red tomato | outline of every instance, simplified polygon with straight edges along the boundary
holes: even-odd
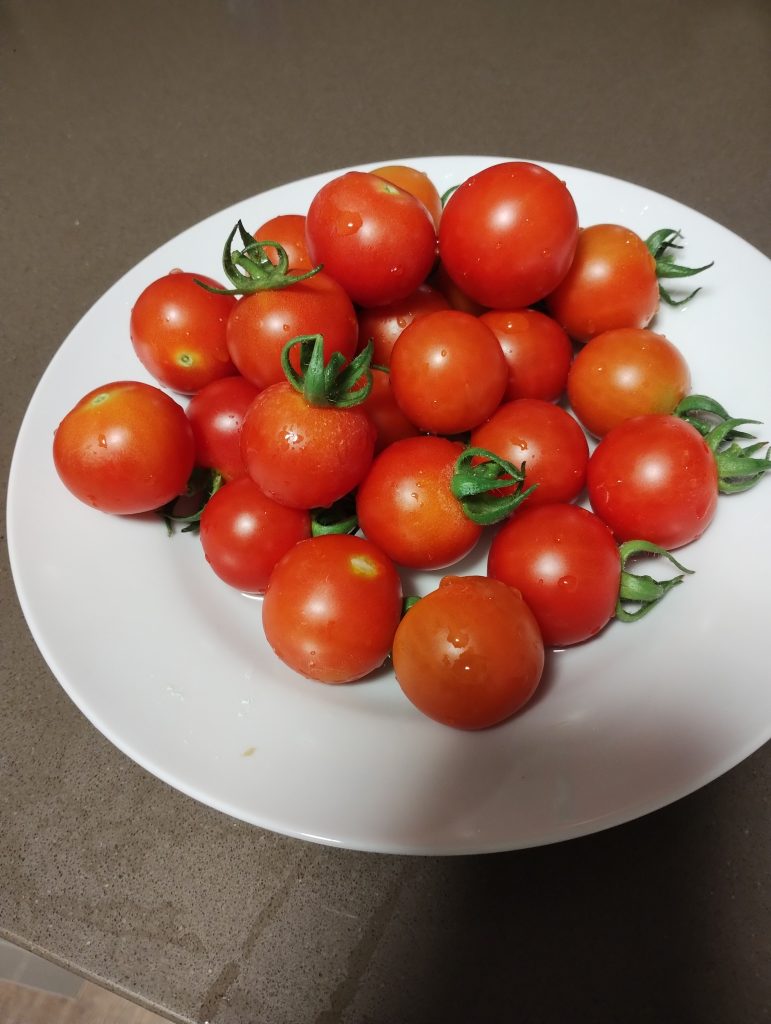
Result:
[[[436,229],[438,230],[442,212],[441,198],[435,186],[426,173],[411,167],[400,165],[388,165],[377,168],[370,172],[411,194],[421,201],[429,213]]]
[[[481,536],[482,528],[466,517],[460,503],[451,492],[451,481],[456,460],[464,447],[445,438],[420,436],[395,442],[378,455],[358,489],[356,503],[360,527],[366,536],[381,547],[397,564],[415,569],[436,569],[453,564],[471,551]]]
[[[271,573],[276,563],[295,544],[309,537],[311,532],[310,514],[305,510],[293,509],[280,505],[267,497],[251,479],[243,477],[220,487],[204,506],[200,521],[200,537],[205,556],[213,571],[227,584],[247,593],[261,593],[265,591]]]
[[[455,434],[471,429],[492,414],[500,403],[507,385],[508,373],[505,359],[494,333],[477,318],[457,310],[443,310],[418,318],[401,333],[392,351],[390,370],[392,387],[397,402],[409,420],[421,430],[441,434]]]
[[[408,296],[425,280],[434,262],[436,247],[435,229],[426,208],[413,195],[373,174],[351,171],[337,177],[321,188],[312,201],[306,218],[306,232],[310,254],[314,264],[323,264],[327,272],[340,283],[354,302],[364,306],[384,305]]]
[[[589,498],[593,509],[613,531],[619,541],[643,539],[667,549],[677,548],[699,537],[711,522],[716,511],[718,494],[718,471],[714,455],[702,436],[694,427],[673,415],[650,414],[626,420],[611,430],[598,445],[590,459],[587,476]]]
[[[234,296],[209,292],[195,283],[196,278],[214,287],[223,287],[210,278],[176,270],[148,285],[136,301],[130,316],[130,335],[135,352],[141,363],[159,383],[179,393],[193,394],[208,383],[236,372],[226,345],[226,327],[229,315],[236,303]]]
[[[404,329],[418,317],[436,311],[449,308],[449,304],[442,293],[426,284],[422,284],[416,291],[406,298],[385,306],[358,310],[359,332],[358,349],[362,350],[370,339],[373,343],[372,364],[388,368],[394,343]]]
[[[298,508],[327,507],[357,486],[372,463],[377,431],[362,406],[343,408],[311,406],[287,381],[267,388],[258,395],[247,412],[241,428],[241,451],[248,474],[268,496],[282,504]]]
[[[347,683],[363,677],[381,666],[388,655],[401,614],[402,600],[401,582],[393,565],[375,545],[360,537],[345,535],[326,535],[299,542],[284,556],[273,571],[263,602],[263,625],[267,639],[277,656],[294,670],[308,677],[327,683]]]
[[[440,257],[449,276],[472,299],[487,307],[514,309],[531,305],[554,290],[568,271],[575,251],[578,233],[578,219],[574,201],[564,182],[546,169],[532,163],[511,161],[490,167],[469,178],[452,194],[443,211],[439,237]]]
[[[392,657],[396,678],[407,698],[425,715],[443,724],[463,729],[481,729],[497,724],[517,712],[533,695],[541,678],[544,664],[544,649],[537,622],[518,591],[497,580],[477,576],[449,577],[443,579],[438,588],[412,606],[401,621],[394,638]]]
[[[588,442],[579,424],[560,406],[539,399],[520,399],[504,404],[484,423],[471,433],[471,445],[487,449],[518,466],[525,462],[525,489],[537,483],[537,488],[526,500],[529,506],[571,501],[577,497],[584,486],[589,456]]]
[[[62,420],[54,435],[53,454],[56,469],[65,486],[80,500],[103,512],[129,514],[152,511],[184,492],[194,464],[194,443],[191,427],[181,406],[159,388],[141,382],[121,381],[107,384],[86,394]]]
[[[505,399],[530,398],[554,401],[560,398],[565,389],[573,352],[570,340],[562,328],[551,318],[535,310],[522,309],[511,311],[488,311],[479,318],[493,331],[498,339],[508,366],[509,376]]]
[[[579,235],[575,256],[567,274],[548,297],[547,304],[549,311],[571,337],[581,342],[610,329],[624,327],[647,327],[659,307],[659,290],[655,260],[642,239],[628,228],[613,224],[601,224],[582,229]]]
[[[690,389],[690,373],[687,363],[678,349],[663,336],[646,329],[621,328],[605,332],[592,338],[577,355],[570,369],[567,385],[568,397],[574,413],[586,429],[597,437],[601,437],[623,420],[647,413],[671,413]]]
[[[352,303],[338,283],[322,271],[303,281],[281,288],[258,291],[241,299],[231,313],[227,326],[227,344],[233,361],[241,374],[261,389],[285,380],[280,358],[285,343],[295,337],[320,333],[324,338],[325,362],[337,350],[349,359],[355,354],[358,332],[358,324]],[[296,355],[293,353],[293,364],[297,368]]]
[[[621,562],[618,548],[610,530],[596,515],[576,505],[556,503],[539,507],[524,507],[503,525],[493,538],[488,557],[488,575],[506,583],[520,592],[536,618],[546,645],[561,647],[580,642],[598,633],[614,615],[621,579]]]
[[[255,230],[254,236],[257,241],[275,241],[283,247],[287,256],[289,269],[293,272],[304,272],[312,269],[313,265],[308,254],[305,233],[305,216],[297,214],[283,214],[270,219]],[[269,247],[264,251],[273,264],[278,264],[278,251],[273,247]]]
[[[255,384],[238,375],[211,382],[191,398],[186,410],[187,415],[192,427],[195,444],[197,465],[216,470],[227,480],[243,476],[246,472],[241,455],[240,440],[241,425],[246,412],[259,391]]]
[[[392,390],[388,371],[375,368],[372,372],[372,387],[370,393],[361,406],[373,422],[377,432],[375,450],[376,454],[398,440],[419,435],[419,431],[406,417],[396,402]]]

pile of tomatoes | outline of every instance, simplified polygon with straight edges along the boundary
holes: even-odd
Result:
[[[158,384],[111,382],[85,395],[55,431],[53,454],[59,477],[75,496],[102,512],[128,515],[159,510],[170,520],[196,524],[208,564],[224,582],[244,592],[262,595],[262,626],[276,655],[303,676],[331,684],[367,677],[390,657],[398,684],[417,708],[440,722],[463,728],[484,728],[510,717],[530,699],[542,676],[546,651],[594,638],[614,616],[630,620],[644,613],[687,573],[670,552],[698,538],[714,518],[719,492],[753,487],[771,465],[768,455],[717,402],[692,395],[689,367],[675,344],[649,327],[665,292],[660,279],[696,274],[673,259],[679,233],[665,229],[646,241],[619,224],[583,226],[566,183],[538,164],[508,160],[472,175],[442,200],[426,174],[402,165],[339,175],[320,188],[305,212],[286,213],[258,226],[237,224],[224,245],[223,283],[180,269],[148,284],[131,310],[130,333],[136,355]],[[630,573],[626,563],[639,552],[664,556],[681,572],[662,581]],[[442,575],[475,548],[485,532],[492,532],[486,576]],[[437,570],[437,586],[420,600],[403,591],[411,570]]]

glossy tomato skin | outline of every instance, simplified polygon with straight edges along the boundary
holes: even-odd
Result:
[[[101,511],[119,514],[133,514],[155,510],[184,492],[194,464],[194,442],[191,428],[184,411],[170,396],[156,387],[141,382],[120,381],[107,384],[88,393],[66,415],[55,432],[53,447],[54,463],[62,482],[80,500]]]
[[[243,297],[232,311],[227,324],[227,346],[234,364],[242,375],[261,389],[286,380],[281,361],[281,352],[286,342],[298,336],[320,334],[324,337],[324,356],[327,363],[333,352],[339,351],[349,360],[355,353],[358,334],[356,314],[350,299],[336,281],[322,271],[305,280],[282,288],[259,291]],[[299,368],[299,355],[295,351],[291,357],[295,370]]]
[[[375,455],[396,441],[416,436],[420,433],[417,427],[408,420],[396,402],[390,383],[390,376],[387,370],[375,368],[372,371],[372,388],[362,407],[376,428],[377,436],[375,447]]]
[[[463,449],[462,445],[444,438],[423,435],[394,442],[377,456],[357,491],[357,512],[361,530],[399,565],[415,569],[436,569],[454,564],[471,551],[481,536],[482,528],[468,519],[450,489],[454,466]]]
[[[366,473],[372,461],[376,439],[376,428],[360,405],[344,409],[312,406],[288,383],[273,385],[259,393],[245,415],[241,430],[241,452],[248,474],[269,497],[282,504],[297,508],[327,507],[354,489]]]
[[[525,488],[537,483],[536,489],[525,500],[529,506],[571,501],[579,495],[585,484],[589,452],[586,436],[577,421],[558,405],[538,399],[518,399],[501,405],[491,417],[471,433],[471,446],[484,448],[519,466],[525,462]]]
[[[485,169],[467,179],[450,197],[443,212],[439,237],[440,256],[447,273],[463,292],[481,305],[493,308],[514,309],[534,304],[554,290],[568,271],[575,251],[578,234],[578,219],[575,203],[564,182],[544,167],[524,161],[509,161]]]
[[[641,238],[628,228],[613,224],[599,224],[580,230],[575,256],[568,272],[547,299],[548,310],[574,340],[581,342],[610,329],[626,327],[644,328],[648,326],[659,307],[659,291],[654,258]]]
[[[394,638],[392,657],[395,675],[405,695],[421,712],[440,723],[460,729],[478,730],[500,723],[520,710],[534,694],[542,675],[544,663],[544,647],[536,620],[518,591],[497,580],[476,576],[457,577],[449,576],[443,579],[438,588],[412,606],[401,621]]]
[[[449,303],[441,292],[427,284],[422,284],[412,293],[404,299],[383,306],[358,310],[359,332],[358,349],[362,350],[371,339],[373,343],[372,364],[386,367],[390,365],[391,354],[396,340],[405,328],[421,315],[449,308]]]
[[[283,214],[272,218],[260,225],[254,232],[254,236],[257,241],[275,241],[283,247],[286,253],[290,270],[294,273],[305,272],[313,268],[308,252],[305,231],[305,216],[298,214]],[[278,264],[278,251],[273,247],[267,247],[266,254],[273,264]]]
[[[715,458],[701,434],[689,424],[674,416],[652,414],[628,419],[612,429],[601,441],[591,456],[587,476],[588,493],[593,510],[611,529],[619,541],[644,539],[671,550],[697,539],[711,522],[717,509],[718,489],[718,473]]]
[[[401,581],[392,563],[375,545],[360,537],[347,535],[326,535],[299,542],[280,560],[273,572],[263,602],[263,625],[267,640],[279,658],[302,675],[326,683],[348,683],[364,677],[382,665],[388,655],[401,614],[402,600]]]
[[[441,198],[436,187],[426,173],[409,166],[401,165],[387,165],[376,168],[370,172],[386,180],[411,194],[421,201],[429,213],[436,229],[438,230],[442,212]]]
[[[492,542],[488,556],[487,574],[506,583],[520,592],[536,618],[545,644],[554,647],[563,647],[583,641],[597,634],[614,615],[621,580],[621,564],[619,551],[610,529],[592,512],[573,504],[555,503],[538,507],[523,507],[498,530]]]
[[[650,413],[671,413],[690,390],[690,372],[684,356],[667,338],[648,329],[618,328],[595,336],[579,351],[570,369],[567,384],[567,393],[573,412],[586,429],[596,437],[601,437],[623,420]]]
[[[203,388],[191,398],[186,410],[193,432],[196,454],[196,465],[216,470],[228,481],[243,476],[246,472],[241,455],[240,438],[241,425],[246,412],[260,390],[253,383],[237,374],[211,383]]]
[[[287,508],[273,501],[248,477],[242,477],[220,487],[203,508],[200,523],[200,538],[206,559],[217,576],[229,585],[247,593],[264,593],[276,562],[295,544],[309,537],[311,532],[310,514],[305,510]]]
[[[212,381],[236,373],[226,344],[226,324],[236,301],[232,295],[221,295],[206,291],[196,283],[196,279],[215,287],[223,287],[217,282],[201,275],[176,270],[146,286],[136,302],[130,315],[130,335],[135,352],[141,363],[159,383],[181,394],[193,394]]]
[[[455,434],[470,430],[493,413],[502,400],[508,381],[507,365],[500,346],[493,332],[475,316],[456,310],[441,310],[416,319],[402,332],[393,348],[390,368],[392,389],[399,405],[409,420],[423,431],[439,434]]]
[[[518,398],[532,398],[550,401],[558,400],[565,390],[573,353],[573,347],[566,333],[555,320],[536,310],[521,309],[509,311],[487,311],[480,318],[496,335],[506,360],[509,376],[504,398],[510,400]]]
[[[306,232],[311,259],[339,282],[354,302],[365,307],[383,305],[408,296],[425,280],[434,262],[436,250],[436,234],[430,215],[422,203],[411,194],[373,174],[351,171],[337,177],[322,187],[311,202],[306,219]]]

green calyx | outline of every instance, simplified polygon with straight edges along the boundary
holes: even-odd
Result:
[[[738,429],[741,425],[758,424],[758,420],[731,417],[721,404],[705,395],[691,395],[683,399],[674,410],[674,414],[690,424],[701,433],[714,455],[718,469],[718,486],[720,493],[726,494],[743,492],[755,486],[771,468],[771,448],[766,441],[756,441],[743,447],[737,442],[737,438],[754,439],[755,435]],[[765,455],[758,454],[766,447]]]
[[[676,560],[670,552],[650,542],[639,540],[631,540],[622,544],[619,549],[621,560],[621,579],[615,617],[624,622],[636,621],[645,615],[674,587],[681,583],[685,574],[693,573]],[[629,559],[642,554],[666,557],[681,573],[666,580],[657,580],[649,575],[638,575],[626,570],[626,565]],[[626,604],[635,605],[635,610],[627,609]]]
[[[317,407],[349,408],[362,403],[368,396],[372,387],[372,374],[370,366],[373,349],[372,341],[348,364],[341,352],[334,352],[325,365],[324,358],[323,335],[296,336],[285,344],[281,354],[282,367],[289,383],[302,394],[308,403]],[[291,363],[290,355],[295,346],[299,348],[300,372]]]
[[[675,262],[676,253],[669,251],[683,249],[681,245],[676,244],[678,239],[682,238],[681,231],[673,229],[664,228],[658,230],[648,237],[645,243],[654,259],[656,268],[656,275],[658,279],[674,279],[694,276],[708,269],[714,265],[714,261],[701,267],[693,268],[683,266]],[[676,300],[659,282],[659,292],[661,300],[671,306],[681,306],[687,302],[696,295],[701,288],[697,288],[682,299]]]
[[[525,476],[525,462],[519,468],[509,461],[484,448],[468,446],[456,461],[451,482],[451,491],[459,501],[467,518],[482,526],[493,525],[508,517],[536,489],[537,483],[523,491]]]
[[[311,510],[311,535],[315,537],[333,534],[354,534],[359,527],[354,494],[349,494],[325,508],[315,508]]]
[[[177,525],[181,526],[181,533],[198,533],[202,513],[207,503],[226,481],[218,471],[196,467],[191,475],[184,493],[155,511],[164,520],[169,536],[173,535]]]
[[[196,279],[197,284],[206,290],[218,294],[248,295],[258,291],[280,289],[312,277],[322,269],[320,265],[302,274],[288,274],[288,257],[286,251],[280,243],[270,240],[256,240],[245,229],[240,219],[230,233],[224,247],[222,261],[224,271],[233,288],[217,288]],[[269,248],[275,249],[278,256],[278,263],[274,264],[266,254]],[[233,249],[233,242],[237,231],[243,246],[242,250]]]

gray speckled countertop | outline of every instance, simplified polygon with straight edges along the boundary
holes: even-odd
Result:
[[[589,168],[644,185],[695,207],[769,254],[769,6],[759,0],[711,0],[689,4],[481,0],[477,3],[221,0],[116,3],[3,0],[0,6],[2,281],[3,486],[17,429],[38,378],[70,328],[113,281],[159,244],[200,219],[256,191],[331,168],[413,154],[505,153]],[[259,830],[204,807],[145,773],[110,745],[73,706],[50,673],[30,636],[14,593],[3,534],[0,690],[0,933],[178,1021],[223,1024],[418,1024],[496,1020],[761,1024],[771,1005],[769,962],[769,748],[762,749],[708,787],[644,819],[571,843],[507,854],[449,859],[384,856],[316,846]]]

